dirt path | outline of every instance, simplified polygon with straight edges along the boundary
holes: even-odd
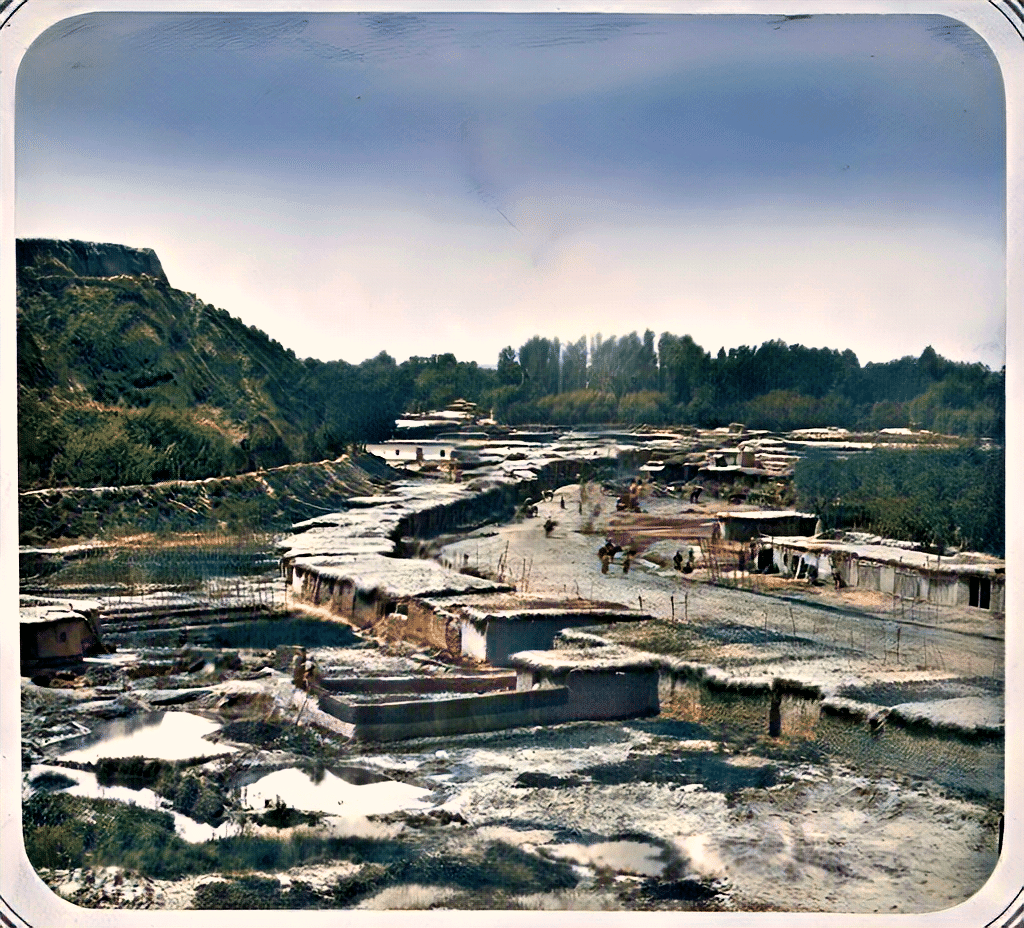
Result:
[[[591,483],[584,488],[582,501],[578,484],[557,490],[552,501],[541,501],[538,516],[496,529],[487,528],[443,549],[441,557],[453,565],[465,564],[516,584],[520,591],[568,598],[579,597],[620,603],[689,627],[696,633],[713,625],[763,631],[762,643],[776,645],[780,636],[787,637],[791,653],[806,655],[823,648],[897,672],[911,668],[968,676],[1002,677],[1004,666],[1003,620],[985,610],[931,608],[911,613],[892,611],[890,598],[862,591],[839,591],[775,577],[745,575],[736,581],[754,588],[740,589],[706,584],[707,572],[699,568],[689,576],[673,570],[669,561],[675,550],[693,546],[699,563],[699,550],[691,539],[709,536],[720,501],[697,507],[669,499],[646,499],[647,513],[634,516],[615,512],[615,498]],[[624,574],[620,554],[603,575],[597,551],[607,537],[626,547],[632,544],[641,551]],[[685,656],[698,660],[736,657],[706,642]],[[548,518],[558,523],[548,535],[543,528]],[[681,535],[666,539],[666,526]]]

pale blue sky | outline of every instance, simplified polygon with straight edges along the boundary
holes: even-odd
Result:
[[[919,353],[928,343],[947,358],[1003,364],[1005,308],[1005,144],[1002,82],[994,56],[975,33],[947,18],[896,16],[773,17],[510,14],[371,15],[367,14],[259,15],[96,14],[59,23],[31,46],[18,75],[17,119],[17,235],[74,238],[155,248],[172,283],[261,328],[300,355],[357,362],[384,349],[398,359],[451,350],[460,358],[493,365],[501,347],[539,334],[573,340],[583,334],[623,335],[633,330],[689,334],[709,351],[772,339],[854,350],[863,363]]]

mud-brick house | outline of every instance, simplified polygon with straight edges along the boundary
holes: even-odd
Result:
[[[750,449],[737,447],[708,450],[706,459],[700,466],[696,475],[698,479],[725,484],[752,487],[770,480],[777,476],[775,472],[765,469],[756,459],[755,452]]]
[[[562,630],[620,622],[650,619],[650,615],[618,605],[581,602],[567,603],[522,596],[494,595],[470,596],[426,599],[410,605],[410,621],[420,611],[434,613],[439,619],[458,624],[462,655],[495,666],[509,666],[509,657],[519,651],[548,649],[552,647],[555,638]]]
[[[449,569],[431,560],[393,558],[371,554],[352,557],[297,558],[290,564],[292,593],[299,599],[326,608],[349,624],[361,629],[370,629],[388,639],[403,639],[448,651],[455,657],[462,653],[460,623],[447,613],[419,607],[423,599],[509,591],[512,587]]]
[[[706,466],[719,467],[730,467],[755,468],[756,464],[754,451],[746,448],[737,447],[713,449],[707,452]]]
[[[73,662],[103,650],[99,630],[99,604],[91,601],[47,601],[31,600],[20,605],[20,655],[23,674],[41,666]]]
[[[319,708],[353,727],[352,736],[358,740],[389,741],[417,737],[435,737],[517,727],[557,724],[571,721],[620,719],[656,715],[659,711],[658,687],[659,677],[658,657],[613,646],[570,650],[522,652],[509,658],[517,667],[515,689],[466,695],[413,696],[397,701],[386,696],[341,698],[320,692]]]
[[[517,670],[517,691],[530,691],[564,687],[568,692],[568,699],[560,709],[565,720],[605,720],[656,715],[659,711],[659,669],[656,656],[612,646],[608,647],[527,651],[512,655],[507,662]]]
[[[874,538],[866,542],[851,533],[836,539],[796,537],[772,538],[771,545],[773,563],[782,575],[803,579],[815,571],[819,580],[834,581],[837,574],[840,586],[881,592],[901,598],[944,606],[971,607],[1005,613],[1005,560],[984,554],[960,552],[944,556],[923,552],[903,543]]]
[[[723,540],[732,541],[745,541],[763,536],[814,536],[817,520],[816,515],[789,510],[749,510],[720,512],[717,517],[721,527]]]

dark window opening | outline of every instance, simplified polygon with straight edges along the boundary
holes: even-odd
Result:
[[[988,578],[968,577],[969,591],[969,606],[985,609],[990,609],[991,593],[991,583]]]

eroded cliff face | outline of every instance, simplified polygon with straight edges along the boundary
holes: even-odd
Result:
[[[135,276],[146,275],[168,284],[168,282],[156,252],[149,248],[135,248],[119,244],[92,243],[73,240],[62,241],[46,239],[19,239],[17,243],[17,263],[19,268],[34,268],[39,272],[56,276],[98,277],[106,278],[124,275]]]
[[[153,481],[204,478],[332,456],[312,440],[323,412],[304,385],[307,367],[281,345],[227,313],[171,286],[153,249],[114,244],[28,239],[17,242],[18,280],[17,312],[19,415],[19,478],[23,487],[145,484]]]

